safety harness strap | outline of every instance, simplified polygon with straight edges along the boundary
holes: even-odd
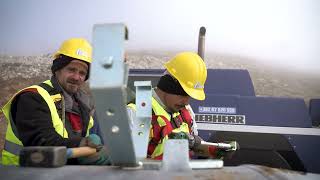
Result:
[[[180,117],[181,117],[183,121],[187,123],[189,128],[189,132],[192,132],[192,121],[193,121],[191,116],[189,112],[186,108],[184,108],[180,110]]]
[[[161,115],[152,115],[152,121],[153,133],[152,131],[153,136],[150,141],[148,148],[148,154],[152,154],[154,151],[157,145],[161,143],[162,138],[163,138],[171,133],[173,130],[172,126],[170,122],[165,116]],[[157,121],[158,117],[160,117],[165,121],[166,125],[161,127]],[[160,137],[159,135],[160,133]]]

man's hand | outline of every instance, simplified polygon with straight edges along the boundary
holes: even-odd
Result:
[[[105,148],[103,147],[101,147],[97,152],[89,156],[83,157],[78,158],[78,163],[82,165],[111,165],[111,161],[109,157]]]
[[[183,132],[179,132],[177,133],[173,132],[169,134],[168,137],[170,139],[187,139],[188,141],[188,133]]]
[[[188,140],[189,144],[189,147],[191,150],[197,146],[200,145],[200,144],[202,140],[199,136],[195,135],[191,135],[191,134],[185,132],[181,132],[177,133],[171,132],[173,133],[169,134],[169,139],[184,139]]]
[[[197,148],[201,143],[202,140],[203,142],[203,139],[199,136],[195,135],[187,134],[189,143],[189,148],[192,150]]]
[[[220,143],[212,143],[203,141],[201,137],[184,132],[180,132],[178,133],[172,133],[169,135],[169,139],[187,139],[189,143],[189,149],[193,151],[195,155],[200,156],[212,158],[222,159],[225,158],[230,158],[233,156],[234,152],[240,149],[239,145],[236,141],[232,141]]]
[[[87,137],[82,138],[82,140],[80,142],[79,147],[83,147],[86,146],[94,148],[96,148],[101,145],[102,145],[101,138],[96,134],[91,134]]]
[[[229,149],[219,149],[216,154],[217,154],[217,158],[222,159],[226,159],[224,158],[231,159],[235,152],[240,149],[240,145],[235,141],[227,141],[229,142],[225,142],[223,143],[230,144],[231,146],[231,148]]]
[[[201,143],[193,148],[192,150],[194,151],[195,155],[207,157],[212,158],[221,159],[228,158],[230,159],[236,151],[240,149],[240,148],[239,144],[235,141],[226,142],[220,143],[211,143],[203,141],[201,141]]]
[[[235,151],[240,149],[240,145],[235,141],[232,141],[228,142],[224,142],[231,145],[231,149],[227,150],[228,151]]]
[[[106,150],[102,144],[101,139],[98,135],[94,134],[90,134],[89,136],[82,139],[79,146],[81,147],[84,146],[88,146],[94,148],[96,148],[97,152],[91,155],[84,157],[82,157],[78,158],[78,163],[82,165],[110,165],[111,163],[110,159]]]

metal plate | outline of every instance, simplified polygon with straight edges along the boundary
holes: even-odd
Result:
[[[132,132],[135,150],[136,156],[138,159],[142,159],[146,158],[149,139],[150,126],[152,117],[151,118],[152,112],[152,103],[151,99],[152,95],[151,86],[151,81],[137,81],[133,84],[136,86],[136,118],[133,122],[133,127]]]
[[[113,165],[122,166],[137,166],[138,163],[135,154],[133,142],[126,107],[126,89],[127,71],[123,61],[124,49],[124,45],[126,29],[123,24],[103,24],[101,25],[95,25],[93,31],[93,60],[90,78],[90,87],[96,102],[96,107],[97,115],[103,137],[113,163]]]

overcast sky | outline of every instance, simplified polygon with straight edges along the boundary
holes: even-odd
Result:
[[[320,67],[320,1],[316,0],[198,0],[191,1],[183,0],[164,0],[158,1],[144,0],[20,0],[0,0],[0,54],[19,55],[39,55],[54,52],[63,40],[72,37],[83,37],[91,41],[93,25],[97,23],[108,23],[123,22],[128,26],[129,32],[128,49],[157,49],[170,50],[175,49],[196,51],[199,28],[204,25],[207,29],[206,44],[206,50],[224,53],[229,53],[277,62],[289,63],[304,68],[311,68]]]

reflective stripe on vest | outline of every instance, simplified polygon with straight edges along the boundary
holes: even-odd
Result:
[[[7,140],[5,140],[4,149],[5,150],[17,156],[19,156],[20,150],[24,147],[22,146],[17,144],[9,141]]]
[[[57,130],[56,126],[57,127],[59,127],[61,122],[61,120],[58,114],[58,118],[52,119],[55,120],[56,120],[53,124],[55,128],[56,132],[57,132],[62,136],[63,137],[68,138],[68,134],[66,130],[63,125],[63,127],[64,131],[60,130],[61,131]],[[91,128],[94,126],[94,121],[92,116],[90,116],[89,122],[86,134],[86,136],[88,136]],[[51,95],[51,99],[52,99],[54,103],[62,100],[61,94],[53,94],[55,95]],[[45,80],[47,81],[42,82],[48,85],[53,88],[53,86],[50,80]],[[58,132],[63,132],[66,134],[64,134],[66,136],[63,136],[63,134],[61,134]],[[53,112],[57,112],[56,107],[55,105],[54,108],[55,111]],[[59,113],[54,113],[54,115],[55,115]],[[54,125],[56,124],[57,126]]]
[[[152,135],[154,136],[150,136],[149,142],[148,153],[148,156],[154,159],[162,159],[163,151],[165,142],[168,140],[168,134],[164,134],[166,135],[163,137],[161,137],[160,141],[155,144],[153,144],[157,146],[151,148],[154,149],[152,153],[151,149],[150,145],[151,146],[153,146],[152,142],[151,142],[153,137],[162,135],[158,133],[157,134],[153,133],[153,126],[152,128]],[[168,123],[167,122],[171,120],[170,116],[160,104],[153,98],[152,99],[152,108],[154,112],[155,115],[157,116],[156,121],[160,127],[164,128],[165,125],[166,127]],[[177,133],[180,132],[185,132],[190,133],[188,124],[186,122],[182,122],[182,123],[179,128],[174,129],[171,131]],[[173,115],[173,119],[174,118],[180,115],[179,113],[174,113]]]
[[[46,90],[41,87],[37,85],[32,86],[28,87],[21,90],[12,97],[6,104],[2,109],[6,120],[7,120],[8,124],[6,135],[5,140],[6,138],[4,149],[2,153],[2,165],[18,165],[19,160],[18,153],[23,146],[22,143],[18,137],[18,133],[16,132],[16,128],[11,118],[11,108],[12,102],[17,95],[24,91],[35,91],[39,93],[46,102],[49,108],[51,115],[52,123],[55,130],[61,137],[68,138],[68,134],[61,119],[60,118],[55,105],[55,102],[61,100],[61,94],[56,94],[51,96]],[[93,119],[90,115],[89,123],[86,135],[89,135],[89,131],[94,125]],[[52,84],[50,80],[48,80],[43,83],[45,83],[52,87]],[[15,146],[11,144],[17,145]]]

